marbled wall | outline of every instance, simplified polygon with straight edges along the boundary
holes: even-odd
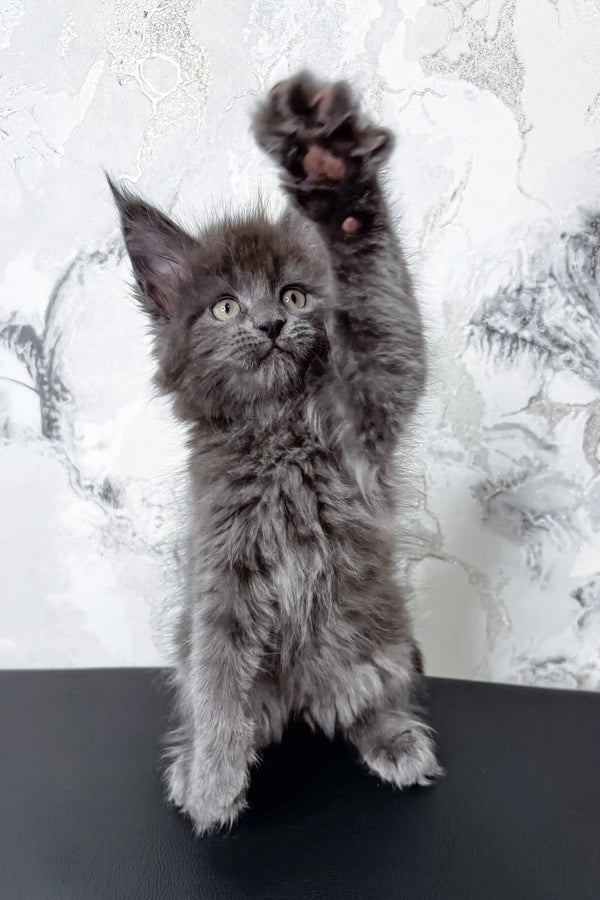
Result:
[[[2,0],[0,18],[0,666],[52,666],[156,663],[162,657],[152,634],[162,606],[173,596],[182,439],[164,403],[151,395],[147,336],[127,291],[129,273],[101,168],[127,180],[185,222],[215,207],[277,192],[273,174],[248,137],[248,110],[266,87],[304,65],[325,76],[352,78],[369,108],[400,136],[389,176],[430,333],[432,378],[413,466],[416,482],[409,506],[404,569],[415,590],[415,619],[432,673],[595,688],[600,686],[600,6],[599,0],[261,0],[212,3],[195,0],[56,0],[52,3]]]

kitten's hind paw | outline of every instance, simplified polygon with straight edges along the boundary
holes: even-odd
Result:
[[[363,735],[361,740],[355,741],[366,765],[384,781],[391,783],[401,789],[413,785],[427,786],[443,775],[444,771],[437,761],[433,742],[429,736],[429,729],[420,722],[416,721],[395,732],[382,734]]]

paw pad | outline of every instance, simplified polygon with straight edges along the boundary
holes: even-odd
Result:
[[[311,144],[303,160],[303,168],[307,176],[312,180],[324,176],[329,179],[337,181],[342,179],[346,173],[346,167],[343,160],[324,148],[316,144]]]
[[[356,234],[360,228],[360,224],[358,220],[354,217],[348,217],[343,221],[342,225],[342,229],[346,234],[351,235]]]

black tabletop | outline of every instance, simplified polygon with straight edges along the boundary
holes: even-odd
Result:
[[[49,900],[206,898],[210,900],[269,900],[393,898],[577,900],[600,898],[600,695],[433,679],[428,682],[428,703],[447,777],[435,787],[396,792],[365,773],[351,748],[340,741],[331,742],[297,725],[289,730],[281,746],[268,749],[252,780],[249,810],[230,834],[194,839],[188,821],[164,805],[157,765],[168,700],[159,669],[0,672],[0,899]]]

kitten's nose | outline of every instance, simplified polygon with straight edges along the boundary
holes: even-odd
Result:
[[[285,320],[277,319],[279,320],[274,320],[258,325],[259,330],[265,332],[274,342],[282,330],[285,323]]]

